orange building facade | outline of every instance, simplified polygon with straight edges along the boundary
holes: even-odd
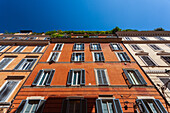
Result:
[[[14,113],[28,113],[32,112],[45,113],[132,113],[136,112],[150,113],[154,112],[163,113],[168,113],[168,107],[163,99],[145,74],[137,64],[133,58],[128,52],[124,46],[123,46],[121,38],[112,35],[108,37],[104,36],[87,38],[78,37],[66,38],[57,38],[51,39],[48,47],[39,61],[18,93],[14,99],[13,103],[8,112]]]

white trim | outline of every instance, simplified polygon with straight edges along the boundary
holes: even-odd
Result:
[[[62,51],[64,44],[65,43],[56,43],[53,49],[54,52],[55,51]],[[61,49],[59,50],[54,50],[56,48],[57,44],[62,44]]]
[[[25,46],[20,52],[21,52],[28,46],[23,45],[20,46]],[[21,47],[19,46],[18,46],[11,52],[14,52],[17,48]]]
[[[0,51],[0,52],[4,51],[4,49],[5,49],[9,46],[7,45],[1,45],[0,47],[5,46],[6,46],[6,47]]]
[[[121,52],[114,52],[116,55],[119,61],[121,61],[121,60],[118,55],[117,53],[123,53]]]
[[[35,47],[34,47],[33,51],[32,49],[32,53],[39,53],[37,52],[33,52],[38,46],[37,46]],[[42,52],[42,50],[43,50],[45,46],[42,46],[42,48],[40,52]]]
[[[32,60],[36,59],[37,60],[37,58],[23,58],[26,60]],[[22,63],[18,69],[16,70],[21,70],[21,68],[22,66],[23,68],[23,64],[25,64],[25,60],[24,63]],[[34,64],[31,68],[31,70],[33,66],[34,67],[34,66],[37,61],[34,63]],[[18,65],[22,60],[17,64]],[[26,70],[27,69],[22,69],[22,70]],[[31,63],[32,63],[32,62],[31,61]]]
[[[55,62],[58,62],[61,52],[51,52],[47,60],[48,63],[53,53],[59,53],[57,58]]]
[[[7,62],[9,63],[5,65],[2,70],[3,70],[15,59],[13,58],[8,58],[8,56],[7,59],[9,59],[13,59],[9,62]],[[4,57],[0,62],[4,61],[2,60],[6,58],[5,58]]]
[[[37,99],[44,100],[45,97],[39,96],[29,96],[31,97],[27,97],[26,100],[32,100]]]
[[[137,99],[156,99],[152,96],[137,96]]]

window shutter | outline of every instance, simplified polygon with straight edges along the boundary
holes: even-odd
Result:
[[[62,105],[61,113],[68,113],[68,108],[69,100],[68,99],[64,99]]]
[[[81,61],[85,62],[84,61],[85,59],[84,54],[85,53],[81,53]]]
[[[76,42],[73,47],[73,50],[76,50]]]
[[[29,66],[27,70],[31,70],[31,69],[35,63],[37,59],[33,59],[33,60]]]
[[[141,56],[142,59],[146,62],[148,66],[156,66],[156,64],[147,56]]]
[[[62,44],[59,44],[58,52],[59,51],[61,51]]]
[[[146,82],[138,70],[135,70],[135,72],[137,76],[141,82],[141,84],[146,85],[147,83]]]
[[[14,69],[15,70],[19,70],[22,65],[25,61],[27,59],[22,59],[19,63]]]
[[[122,53],[124,54],[126,61],[130,61],[130,59],[126,52]]]
[[[136,102],[138,106],[141,113],[150,113],[147,109],[142,99],[136,99]]]
[[[100,44],[96,44],[98,45],[98,50],[101,50],[101,48]]]
[[[81,80],[80,84],[83,85],[85,85],[85,70],[83,70],[85,69],[81,70]]]
[[[98,81],[98,85],[102,85],[103,84],[102,81],[102,76],[100,70],[96,70],[97,72]]]
[[[44,70],[40,70],[34,80],[32,84],[33,86],[37,85],[38,81],[40,77],[44,72]]]
[[[57,60],[59,53],[57,52],[55,52],[52,57],[52,61],[56,62],[55,61]]]
[[[97,53],[93,53],[95,61],[98,61],[97,57]]]
[[[119,99],[113,99],[113,101],[116,113],[123,113],[121,105]]]
[[[45,105],[45,100],[40,100],[39,104],[36,111],[38,112],[36,113],[42,113]]]
[[[82,99],[81,102],[81,110],[80,108],[81,112],[82,113],[87,113],[87,100],[86,99]]]
[[[94,44],[90,43],[90,50],[93,50],[93,45]]]
[[[71,61],[74,61],[75,59],[76,53],[72,53]]]
[[[129,84],[133,85],[131,84],[134,84],[132,82],[126,69],[123,69],[124,73],[126,76],[129,82]]]
[[[96,105],[97,113],[103,113],[102,110],[103,112],[102,107],[102,100],[101,99],[97,99],[96,101]]]
[[[55,70],[51,70],[47,80],[45,84],[48,85],[50,85],[55,72]]]
[[[122,46],[119,44],[117,44],[117,45],[119,49],[119,50],[123,50]]]
[[[162,113],[168,113],[162,104],[159,99],[154,99],[154,102],[157,106],[161,112]]]
[[[1,70],[13,59],[5,58],[4,58],[0,63],[0,70]]]
[[[71,85],[73,73],[73,70],[70,70],[68,76],[67,85]]]
[[[111,50],[113,51],[114,50],[113,45],[114,44],[110,43]]]
[[[82,49],[80,50],[84,50],[84,44],[80,44],[82,45]]]
[[[105,61],[105,59],[102,51],[100,54],[101,60],[101,61]]]
[[[21,113],[26,102],[26,100],[22,100],[20,104],[15,113]]]
[[[120,61],[124,61],[121,55],[120,54],[122,53],[117,53],[117,55]]]
[[[105,70],[101,70],[101,72],[103,80],[103,85],[108,85],[107,79],[106,75]]]

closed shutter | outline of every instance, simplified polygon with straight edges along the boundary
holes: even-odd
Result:
[[[24,106],[27,101],[26,100],[22,100],[22,101],[17,109],[15,113],[19,113],[23,112],[23,110]]]
[[[0,94],[0,101],[6,101],[6,100],[11,93],[14,89],[18,83],[18,81],[7,81],[7,82],[3,88],[1,89]]]
[[[4,50],[7,46],[3,46],[5,45],[1,46],[0,47],[0,51]]]
[[[69,101],[68,99],[64,99],[62,105],[61,113],[68,113]]]
[[[100,54],[101,60],[101,61],[105,61],[105,59],[102,51]]]
[[[19,63],[14,69],[15,70],[19,70],[22,65],[26,60],[27,59],[22,59]]]
[[[147,56],[141,56],[141,58],[145,61],[148,66],[156,66],[156,64]]]
[[[39,46],[37,50],[38,53],[42,51],[43,46]]]
[[[100,70],[96,70],[97,72],[98,84],[98,85],[102,85],[103,84],[102,81],[102,76]]]
[[[4,58],[0,63],[0,70],[1,70],[7,65],[8,65],[9,62],[13,60],[9,58]]]
[[[82,99],[81,102],[81,113],[87,113],[87,103],[86,99]]]
[[[74,44],[73,49],[74,50],[76,50],[76,44]]]
[[[130,59],[126,52],[122,53],[124,54],[126,61],[130,61]]]
[[[70,70],[68,76],[67,85],[71,85],[73,73],[73,70]]]
[[[163,58],[165,62],[166,61],[169,65],[170,63],[170,56],[161,56],[162,60]]]
[[[38,81],[40,77],[44,72],[44,70],[40,70],[34,80],[32,84],[34,86],[38,84]]]
[[[114,50],[113,45],[114,44],[110,43],[111,50],[113,51]]]
[[[52,57],[52,61],[54,61],[54,63],[57,59],[59,55],[59,53],[57,52],[55,52]]]
[[[103,80],[103,85],[108,85],[108,83],[106,75],[105,70],[101,70],[101,72]]]
[[[154,99],[154,103],[156,104],[159,109],[161,113],[168,113],[162,104],[159,99]]]
[[[140,113],[150,113],[146,107],[142,99],[137,99],[136,102],[140,111]]]
[[[135,72],[137,76],[141,83],[141,84],[146,85],[147,84],[143,77],[138,70],[135,70]]]
[[[98,45],[98,50],[101,50],[101,48],[100,44],[96,44]]]
[[[119,49],[119,50],[123,50],[122,46],[119,44],[117,44],[117,45]]]
[[[27,69],[27,70],[31,70],[31,69],[37,60],[38,59],[33,59],[33,60]]]
[[[84,44],[81,44],[81,48],[82,46],[81,50],[84,50]]]
[[[85,69],[81,70],[81,80],[80,84],[83,85],[85,85],[85,70],[83,70]]]
[[[85,59],[84,54],[85,53],[81,53],[81,61],[85,62],[84,61]]]
[[[124,61],[121,55],[121,53],[117,53],[117,57],[118,56],[120,61]]]
[[[96,107],[97,113],[103,113],[102,110],[103,112],[102,107],[102,100],[100,99],[96,99]]]
[[[36,113],[42,113],[45,105],[45,100],[40,100],[39,104],[37,108]]]
[[[113,99],[114,106],[116,113],[123,113],[121,105],[119,99]]]
[[[55,70],[51,70],[49,75],[45,84],[48,85],[50,85],[55,72]]]
[[[75,59],[76,53],[72,53],[71,61],[74,61]]]
[[[97,53],[93,53],[94,55],[95,62],[96,61],[98,61],[97,57]]]
[[[93,48],[93,44],[91,42],[90,44],[90,50],[95,50]]]
[[[62,44],[57,45],[59,46],[57,50],[60,51],[61,51]]]
[[[129,82],[129,84],[131,84],[132,86],[133,83],[129,76],[129,75],[126,69],[123,69],[125,75]]]

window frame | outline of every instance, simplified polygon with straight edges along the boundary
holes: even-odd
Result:
[[[9,45],[0,45],[0,49],[2,46],[5,46],[0,52],[4,51],[8,46]]]
[[[131,60],[130,58],[126,52],[115,52],[115,53],[119,61],[121,61],[121,62],[130,62]],[[127,55],[127,58],[129,58],[127,59],[125,57],[123,59],[125,59],[125,61],[122,61],[121,58],[119,57],[119,55],[118,55],[119,53],[123,53],[124,54],[124,56]],[[128,60],[129,59],[129,60]]]
[[[71,62],[85,62],[85,53],[83,52],[73,52],[71,56]],[[73,60],[73,56],[75,60],[75,58],[76,54],[81,54],[81,59],[82,60],[78,61]],[[72,55],[74,55],[75,53],[75,56]]]
[[[140,36],[139,39],[143,41],[148,41],[149,39],[144,36]],[[144,37],[146,39],[141,38]]]
[[[130,37],[125,37],[123,38],[127,41],[131,41],[134,40]],[[130,39],[127,39],[128,38]]]
[[[149,47],[154,51],[162,51],[162,50],[163,49],[158,46],[154,44],[148,44]],[[150,45],[155,45],[156,47],[160,49],[160,50],[156,50]]]
[[[9,64],[7,64],[2,68],[4,69],[0,69],[1,70],[5,70],[6,67],[9,67],[7,66],[15,59],[13,58],[4,57],[0,62],[0,63],[5,59],[13,59],[9,62],[7,63]]]
[[[58,53],[57,60],[56,58],[55,62],[59,62],[58,61],[60,57],[61,52],[51,52],[47,60],[47,62],[51,62],[50,61],[51,58],[53,53]]]
[[[105,62],[105,60],[103,52],[92,52],[93,63],[94,62]],[[100,53],[100,58],[101,60],[100,61],[96,61],[95,58],[95,53]],[[102,57],[103,54],[103,59]],[[101,54],[102,54],[102,55],[101,56]]]
[[[64,46],[64,43],[56,43],[54,47],[53,46],[53,51],[62,51]],[[57,45],[58,44],[62,44],[60,50],[55,50],[55,49]]]
[[[170,60],[170,56],[168,55],[161,55],[160,58],[168,65],[170,65],[170,63],[169,63],[162,57],[169,57]]]
[[[84,51],[85,49],[85,44],[83,43],[74,43],[73,47],[73,51]],[[81,44],[82,47],[81,48],[83,49],[77,50],[76,46],[77,44]]]
[[[40,52],[35,52],[33,51],[39,47],[37,46],[33,48],[35,49],[32,50],[32,53],[41,53],[43,50],[45,46],[41,46],[42,48]]]
[[[157,36],[154,38],[160,41],[166,41],[166,39],[165,39],[160,36]]]
[[[101,51],[102,49],[100,43],[90,43],[90,50],[93,51]],[[94,49],[93,46],[94,45],[96,44],[97,45],[97,49]]]
[[[111,85],[110,82],[108,74],[107,69],[103,68],[95,68],[94,70],[96,82],[97,87],[98,86],[107,86]],[[97,70],[104,70],[106,79],[107,81],[107,85],[103,84],[99,84],[98,77]],[[102,77],[102,79],[103,79],[103,78]]]
[[[149,66],[142,57],[143,56],[147,56],[155,65],[149,67],[154,67],[159,65],[148,55],[141,55],[139,56],[138,56],[146,66]]]
[[[19,52],[13,52],[20,47],[22,46],[17,46],[12,52],[17,53],[19,53],[23,51],[27,46],[25,45],[21,45],[24,46],[26,46]]]
[[[163,80],[162,82],[161,78],[166,78],[170,80],[169,76],[158,76],[158,78],[163,85],[164,85]],[[167,86],[167,89],[165,90],[170,91],[170,88],[169,90]],[[170,84],[170,83],[169,82],[169,84]]]
[[[120,43],[110,43],[109,45],[112,51],[123,51],[123,48]],[[118,49],[119,50],[115,50],[113,47],[113,45],[116,45]]]
[[[143,49],[137,44],[130,44],[130,48],[131,47],[133,51],[143,51]],[[132,45],[134,45],[139,46],[137,47],[141,49],[139,50],[135,50]]]

